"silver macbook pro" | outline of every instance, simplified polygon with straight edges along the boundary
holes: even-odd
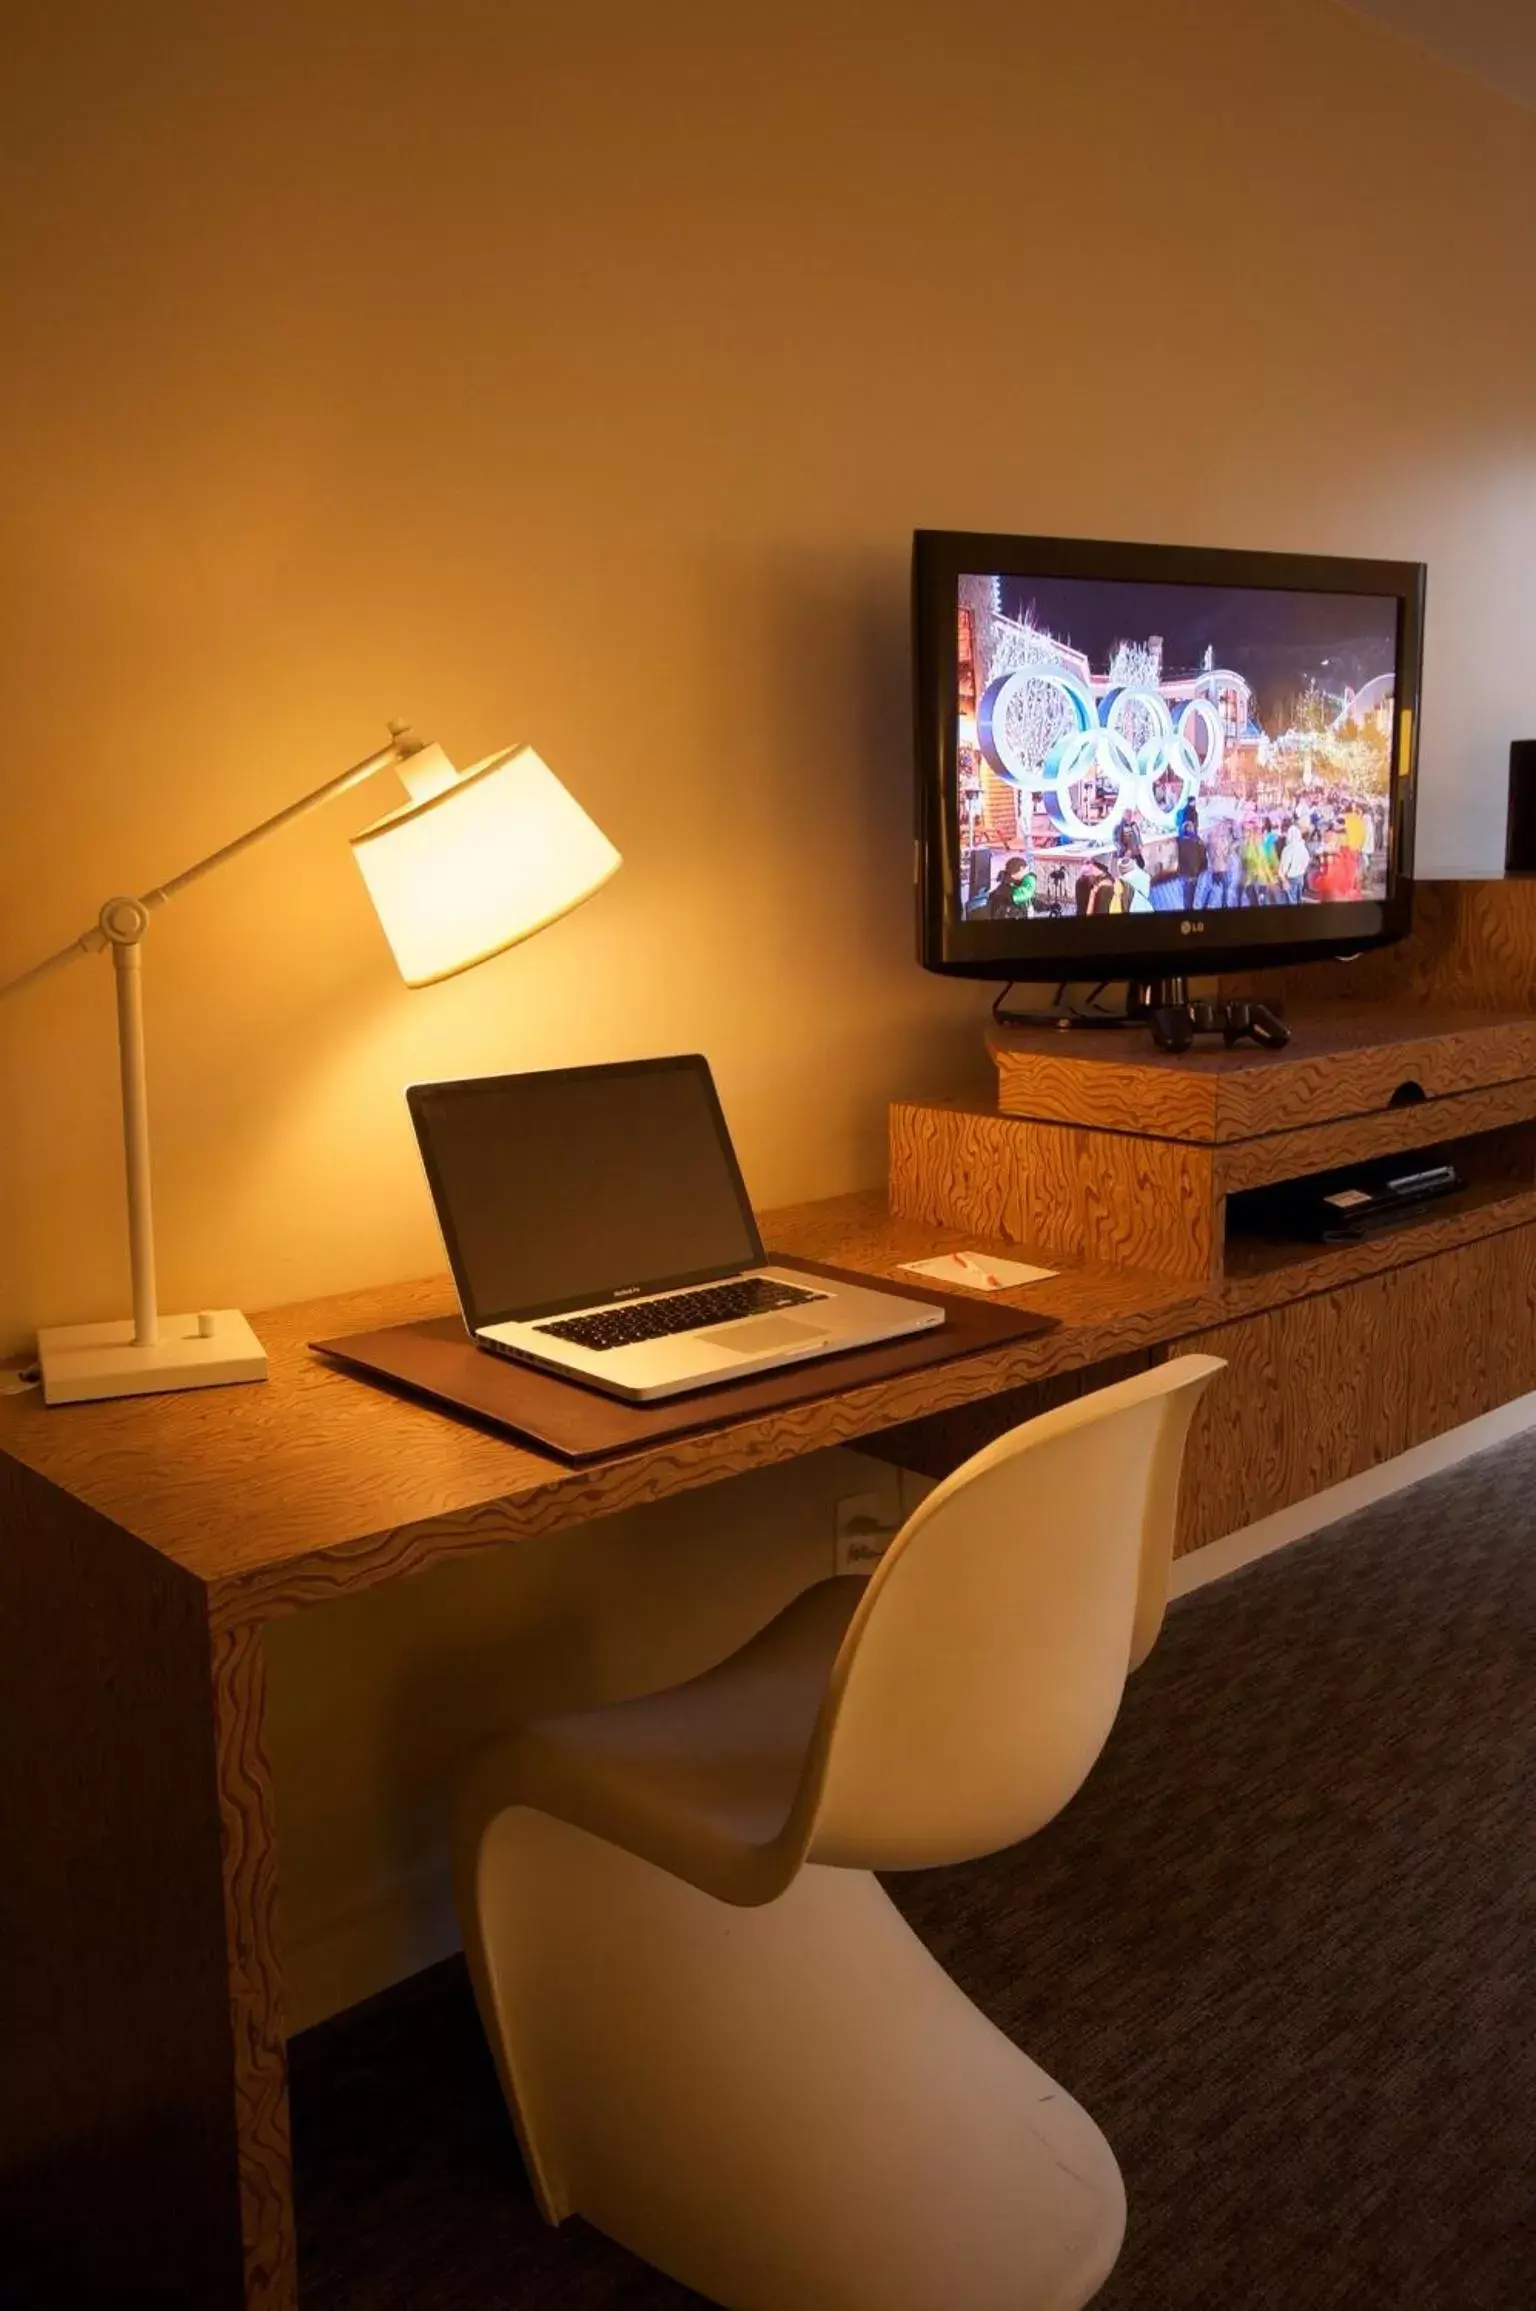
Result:
[[[706,1060],[687,1056],[411,1086],[407,1098],[467,1326],[480,1347],[629,1399],[658,1398],[927,1329],[944,1321],[940,1306],[768,1264]]]

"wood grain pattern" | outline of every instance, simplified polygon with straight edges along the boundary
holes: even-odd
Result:
[[[1536,1075],[1536,1019],[1420,1006],[1396,1010],[1359,1004],[1299,1010],[1292,1016],[1292,1042],[1279,1052],[1215,1044],[1178,1055],[1160,1052],[1148,1039],[1083,1037],[1081,1051],[1001,1029],[992,1038],[1002,1112],[1123,1132],[1202,1142],[1222,1141],[1307,1126],[1382,1109],[1401,1084],[1414,1081],[1432,1099]]]
[[[1114,1122],[1114,1129],[1040,1122],[1020,1113],[995,1114],[953,1102],[897,1103],[891,1115],[890,1194],[895,1211],[1034,1246],[1045,1256],[1098,1264],[1126,1263],[1195,1280],[1217,1279],[1229,1265],[1225,1198],[1237,1192],[1388,1154],[1460,1141],[1469,1157],[1497,1131],[1514,1133],[1536,1114],[1536,1023],[1489,1016],[1470,1026],[1467,1013],[1414,1015],[1425,1032],[1392,1036],[1378,1014],[1336,1013],[1283,1054],[1216,1054],[1206,1074],[1192,1057],[1155,1053],[1137,1065],[1091,1054],[1079,1062],[1033,1043],[1021,1059],[1006,1035],[999,1042],[1000,1066],[1035,1086],[1041,1103]],[[1501,1177],[1528,1188],[1536,1176],[1511,1138]],[[1186,1093],[1190,1101],[1176,1119],[1189,1128],[1204,1102],[1204,1141],[1164,1138]],[[1387,1104],[1407,1084],[1420,1096],[1412,1105]],[[1143,1111],[1152,1118],[1148,1137],[1126,1121]]]
[[[298,2311],[298,2285],[293,2215],[286,2054],[277,1916],[277,1846],[271,1783],[265,1748],[266,1660],[260,1625],[248,1624],[216,1630],[212,1637],[212,1691],[215,1728],[230,2026],[233,2046],[241,2227],[247,2311]]]
[[[1536,1077],[1395,1109],[1219,1145],[1214,1154],[1214,1182],[1218,1193],[1225,1194],[1297,1178],[1342,1165],[1455,1141],[1536,1119]]]
[[[1315,963],[1285,971],[1246,974],[1223,983],[1232,992],[1264,997],[1277,991],[1295,1003],[1380,1002],[1397,1006],[1444,1005],[1529,1014],[1536,1009],[1536,878],[1420,882],[1414,885],[1414,926],[1407,940],[1346,963]]]
[[[1044,1257],[1105,1266],[1126,1265],[1198,1280],[1208,1279],[1217,1265],[1219,1216],[1210,1148],[1162,1138],[1082,1129],[942,1104],[895,1103],[890,1114],[889,1200],[895,1213],[1033,1247]]]
[[[1070,1353],[1059,1357],[1055,1338],[871,1388],[582,1471],[368,1386],[320,1364],[305,1347],[309,1338],[437,1313],[452,1305],[447,1279],[345,1296],[260,1317],[273,1377],[263,1386],[47,1410],[36,1398],[0,1398],[0,1449],[47,1471],[98,1506],[110,1504],[143,1538],[208,1584],[214,1626],[225,1627],[386,1580],[447,1557],[550,1531],[870,1432],[1119,1349],[1119,1328],[1179,1298],[1160,1279],[1130,1273],[1086,1278],[1072,1300],[1080,1324]],[[847,1242],[846,1264],[878,1275],[958,1240],[952,1232],[891,1227],[876,1194],[769,1217],[769,1243],[814,1258]]]
[[[1536,1388],[1536,1229],[1526,1228],[1470,1245],[1453,1260],[1435,1260],[1405,1272],[1405,1304],[1398,1330],[1407,1361],[1406,1435],[1411,1443],[1434,1437]],[[1426,1344],[1444,1341],[1452,1347],[1449,1355],[1426,1354]]]
[[[1178,1056],[1161,1052],[1141,1029],[1072,1038],[1019,1029],[989,1030],[987,1040],[997,1071],[999,1113],[1191,1141],[1212,1141],[1216,1136],[1221,1074],[1231,1071],[1233,1056],[1218,1043]],[[1238,1054],[1239,1065],[1252,1055],[1246,1050]]]
[[[1511,1188],[1360,1246],[1286,1248],[1215,1284],[1130,1268],[1074,1267],[1025,1291],[1025,1302],[1061,1319],[1061,1329],[1011,1348],[581,1472],[327,1370],[306,1353],[307,1339],[442,1311],[451,1301],[446,1280],[360,1293],[260,1317],[273,1375],[268,1385],[49,1411],[34,1398],[0,1398],[0,1450],[50,1475],[206,1583],[213,1627],[223,1629],[389,1581],[454,1556],[531,1537],[962,1406],[1061,1372],[1077,1371],[1512,1228],[1536,1217],[1536,1194]],[[770,1214],[764,1224],[772,1247],[900,1282],[900,1262],[989,1239],[889,1214],[877,1191]],[[993,1250],[1039,1251],[991,1238]]]
[[[240,2234],[205,1600],[200,1584],[43,1479],[0,1455],[0,2269],[0,2290],[36,2311],[121,2311],[151,2304],[169,2311],[233,2311],[241,2302]]]
[[[618,1510],[683,1493],[740,1473],[864,1438],[902,1421],[927,1417],[1016,1386],[1039,1368],[1036,1343],[1028,1341],[808,1405],[757,1417],[728,1429],[692,1436],[581,1472],[549,1463],[548,1480],[511,1498],[487,1501],[407,1527],[388,1527],[357,1543],[262,1564],[221,1581],[213,1597],[216,1617],[271,1616],[301,1609],[489,1547],[556,1532]],[[1091,1335],[1078,1344],[1093,1354]]]
[[[1228,1366],[1198,1408],[1188,1450],[1177,1547],[1183,1553],[1376,1464],[1407,1444],[1406,1379],[1391,1318],[1398,1303],[1399,1275],[1391,1272],[1196,1336],[1181,1347],[1224,1357]]]
[[[1197,1547],[1343,1480],[1536,1388],[1536,1224],[1192,1336],[1171,1352],[1205,1352],[1226,1358],[1228,1366],[1198,1408],[1188,1456],[1178,1544],[1181,1551]]]

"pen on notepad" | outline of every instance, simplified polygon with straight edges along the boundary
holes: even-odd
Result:
[[[966,1253],[958,1252],[953,1256],[957,1265],[981,1277],[987,1285],[993,1288],[1000,1288],[1000,1280],[984,1266]]]

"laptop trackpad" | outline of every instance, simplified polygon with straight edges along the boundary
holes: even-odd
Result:
[[[773,1314],[734,1323],[726,1330],[716,1332],[702,1331],[692,1336],[710,1347],[750,1354],[781,1348],[789,1348],[826,1340],[829,1336],[823,1328]]]

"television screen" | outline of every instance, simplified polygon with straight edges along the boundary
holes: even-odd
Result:
[[[1357,947],[1393,935],[1409,826],[1406,789],[1417,682],[1419,566],[1367,565],[1209,552],[919,535],[919,728],[940,739],[928,803],[927,914],[941,895],[941,939],[925,939],[925,959],[942,968],[1068,967],[1080,952],[1134,976],[1138,955],[1165,971],[1211,968],[1205,950]],[[948,652],[922,631],[924,614],[951,627]]]

